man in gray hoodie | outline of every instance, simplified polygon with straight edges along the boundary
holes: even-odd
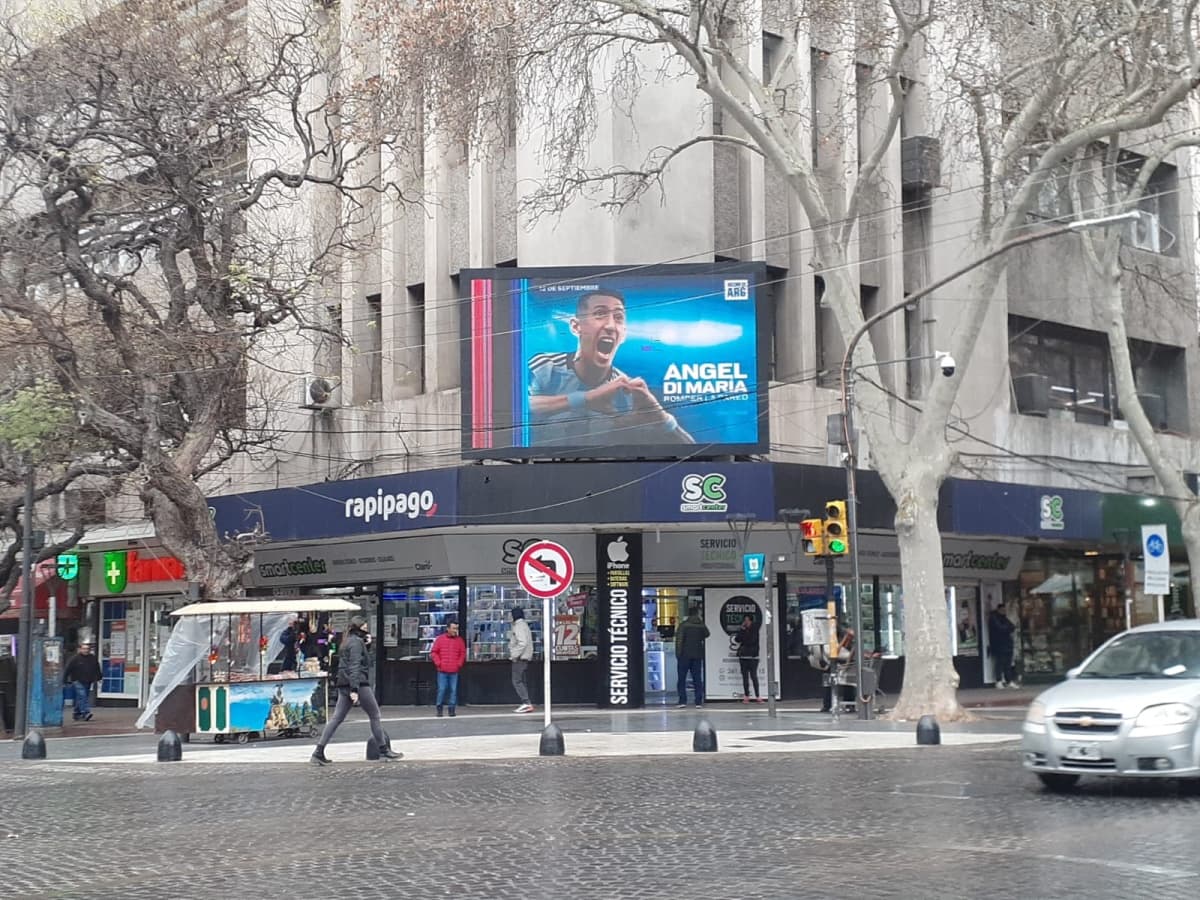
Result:
[[[526,713],[534,711],[526,681],[528,664],[533,658],[534,643],[530,628],[525,618],[524,609],[515,605],[511,610],[513,622],[509,637],[509,646],[512,669],[512,683],[521,704],[515,709],[516,713]]]

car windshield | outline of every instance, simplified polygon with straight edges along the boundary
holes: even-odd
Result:
[[[1078,678],[1200,678],[1200,631],[1152,631],[1122,635],[1106,646],[1079,671]]]

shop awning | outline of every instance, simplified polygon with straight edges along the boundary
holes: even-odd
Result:
[[[290,598],[286,600],[246,600],[207,602],[188,605],[172,612],[171,616],[211,616],[287,612],[323,612],[360,610],[360,605],[339,598],[321,597],[311,598]]]
[[[67,584],[57,577],[57,562],[53,559],[47,559],[36,564],[34,568],[34,618],[43,618],[49,615],[50,596],[55,598],[58,617],[70,617],[73,613],[68,606],[68,593]],[[10,597],[11,606],[0,615],[0,619],[18,619],[24,595],[23,579],[19,577]]]
[[[1041,584],[1031,589],[1030,594],[1053,594],[1070,593],[1077,589],[1079,583],[1069,575],[1056,573],[1052,575]]]

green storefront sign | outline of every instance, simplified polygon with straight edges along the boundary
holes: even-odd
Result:
[[[127,585],[128,578],[127,555],[125,551],[105,552],[103,562],[103,576],[106,587],[110,593],[117,594],[123,592]]]
[[[1133,545],[1140,548],[1142,525],[1166,524],[1169,544],[1181,551],[1184,547],[1179,519],[1173,506],[1169,501],[1159,498],[1131,495],[1105,494],[1101,504],[1105,541],[1114,540],[1113,533],[1121,529],[1128,529]]]

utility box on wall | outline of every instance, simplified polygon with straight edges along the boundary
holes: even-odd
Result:
[[[918,135],[903,138],[901,142],[901,172],[902,188],[908,190],[929,190],[939,185],[941,181],[941,147],[939,139],[935,137]]]
[[[38,636],[33,638],[31,645],[31,664],[30,693],[28,707],[28,728],[61,727],[63,722],[63,698],[64,642],[62,638]]]

